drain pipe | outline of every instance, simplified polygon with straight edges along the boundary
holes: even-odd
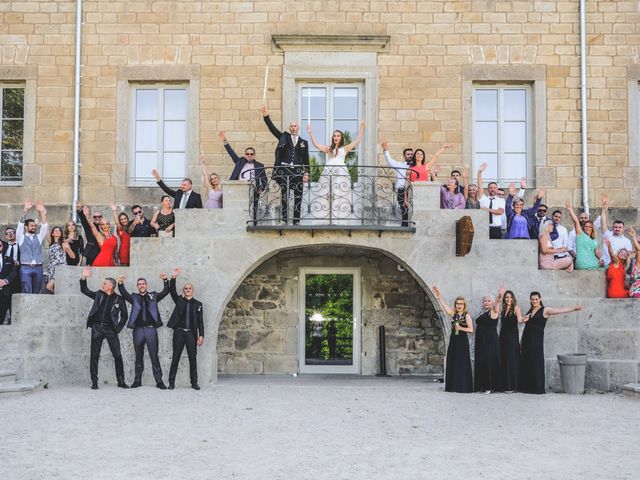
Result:
[[[73,150],[73,198],[71,207],[73,221],[77,222],[77,215],[75,206],[79,198],[79,145],[80,123],[80,91],[81,69],[82,19],[82,0],[76,0],[76,34],[75,57],[75,81],[74,104],[74,127]]]
[[[587,97],[586,52],[586,0],[580,0],[579,4],[580,16],[580,32],[581,80],[581,124],[582,146],[582,187],[583,207],[585,212],[589,215],[589,200],[588,156],[587,119]]]

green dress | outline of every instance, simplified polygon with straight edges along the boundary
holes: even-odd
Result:
[[[597,246],[597,240],[591,238],[583,232],[576,237],[576,258],[575,269],[596,269],[600,268],[598,259],[595,254],[595,250]]]

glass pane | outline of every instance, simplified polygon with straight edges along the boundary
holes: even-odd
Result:
[[[139,89],[136,92],[136,120],[156,120],[158,116],[157,106],[158,92],[157,90]]]
[[[2,118],[24,118],[24,89],[20,88],[7,88],[3,90],[2,106]]]
[[[312,124],[312,130],[314,135],[316,139],[320,144],[330,145],[330,135],[326,131],[326,120],[315,120]],[[309,148],[310,152],[317,151],[314,145],[309,141]],[[308,135],[306,132],[306,123],[304,124],[305,134],[302,136],[306,138]]]
[[[334,88],[334,95],[333,104],[334,112],[334,119],[358,119],[358,89],[353,87],[349,88]]]
[[[486,187],[487,181],[497,180],[497,154],[488,154],[476,154],[474,160],[474,171],[478,172],[477,171],[478,167],[483,163],[487,163],[488,167],[483,174],[483,181]]]
[[[134,181],[145,179],[151,179],[151,170],[158,168],[158,156],[156,152],[151,152],[147,153],[143,152],[139,152],[135,154],[135,162]]]
[[[186,120],[187,100],[186,89],[169,89],[164,91],[164,116],[165,120]]]
[[[2,153],[0,161],[0,179],[4,181],[21,181],[23,174],[23,153],[20,151],[7,151]]]
[[[169,180],[182,180],[186,175],[186,153],[164,153],[164,165],[162,177]]]
[[[23,120],[2,120],[2,150],[8,149],[11,150],[23,150]]]
[[[497,120],[498,102],[498,90],[492,89],[475,89],[475,97],[474,120]]]
[[[498,127],[497,122],[475,122],[475,152],[498,152],[498,143],[497,139],[498,131]]]
[[[305,276],[305,365],[353,365],[353,274],[311,274]]]
[[[313,87],[301,86],[301,119],[306,129],[306,120],[308,119],[309,97],[310,96],[311,119],[313,123],[319,119],[326,119],[326,87]]]
[[[527,154],[504,154],[502,158],[501,167],[501,180],[505,182],[518,182],[523,177],[527,177]]]
[[[527,151],[527,147],[526,122],[505,122],[503,125],[503,152],[512,152],[523,153]]]
[[[136,144],[135,149],[137,152],[144,151],[150,152],[148,151],[156,152],[158,149],[158,130],[157,121],[136,121]]]
[[[336,120],[334,123],[334,129],[340,130],[344,133],[345,137],[345,144],[347,144],[354,140],[357,136],[358,126],[358,120]]]
[[[164,152],[186,152],[186,121],[164,121]]]
[[[526,89],[505,89],[503,92],[503,116],[504,120],[526,121]]]

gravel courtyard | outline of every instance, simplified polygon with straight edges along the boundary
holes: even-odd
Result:
[[[216,385],[197,392],[186,387],[164,392],[148,386],[135,390],[123,390],[105,385],[98,391],[77,387],[52,387],[27,396],[0,398],[0,479],[437,479],[505,478],[558,479],[635,479],[640,471],[640,402],[619,395],[597,394],[578,396],[551,394],[540,396],[513,394],[445,394],[443,385],[416,379],[301,377],[223,377]]]

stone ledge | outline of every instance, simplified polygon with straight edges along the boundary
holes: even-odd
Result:
[[[632,398],[639,399],[640,399],[640,383],[630,383],[622,386],[622,390],[624,395]]]
[[[272,35],[272,41],[276,47],[284,51],[373,51],[378,52],[387,50],[391,37],[387,35]]]
[[[0,395],[14,394],[19,393],[29,393],[39,389],[43,385],[41,381],[25,380],[9,383],[4,383],[0,384]]]

